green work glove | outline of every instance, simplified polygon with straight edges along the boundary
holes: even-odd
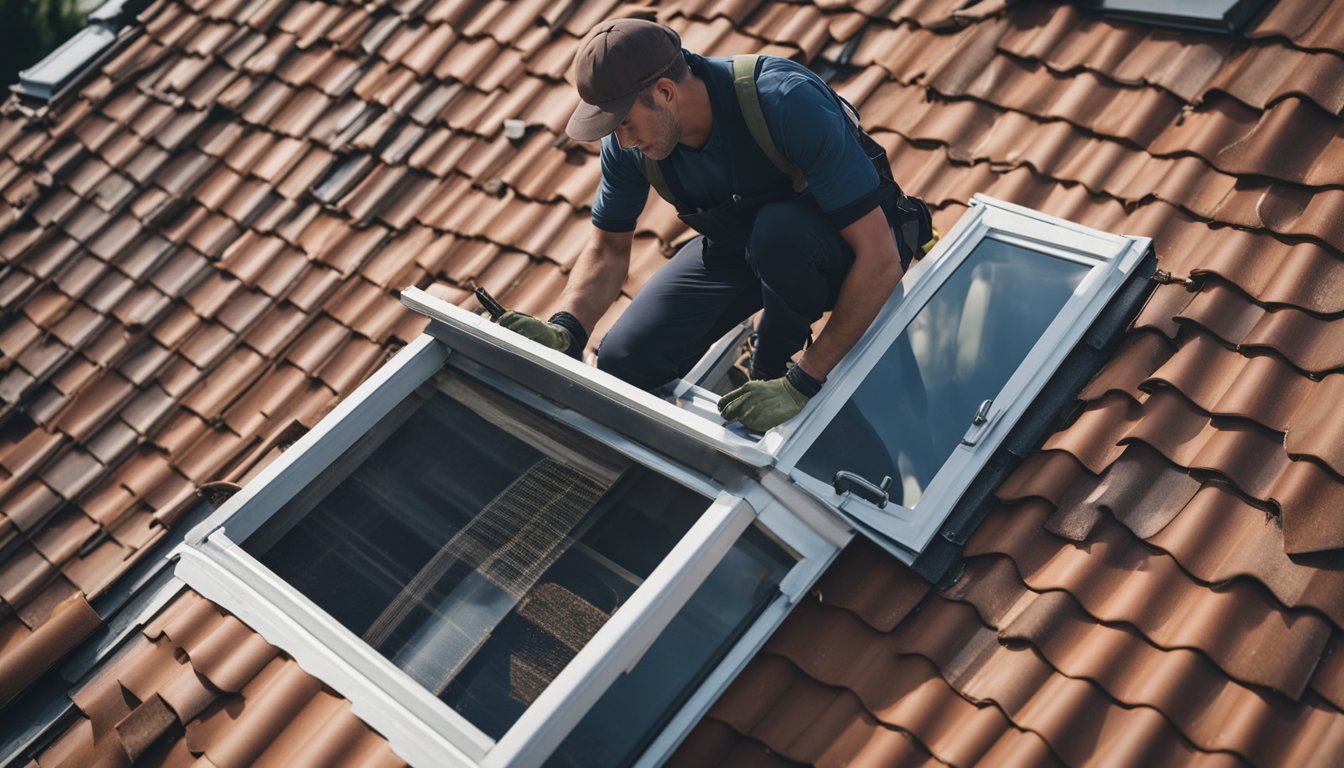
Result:
[[[767,380],[750,381],[725,395],[718,402],[718,410],[726,421],[737,420],[751,430],[766,431],[796,416],[814,393],[820,390],[822,382],[812,378],[795,366],[783,377]],[[805,394],[804,390],[809,390],[811,394]]]
[[[569,350],[573,342],[573,338],[567,329],[555,323],[544,321],[522,312],[508,311],[499,318],[498,324],[503,327],[550,348],[564,352]]]

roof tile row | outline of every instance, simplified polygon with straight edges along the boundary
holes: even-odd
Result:
[[[1073,760],[1104,744],[1110,756],[1219,762],[1309,758],[1299,745],[1332,740],[1343,691],[1331,554],[1284,555],[1339,543],[1340,457],[1334,421],[1334,316],[1341,313],[1338,142],[1340,97],[1331,5],[1284,0],[1252,28],[1249,47],[1082,18],[1071,7],[923,0],[806,6],[691,0],[659,10],[693,49],[712,54],[764,49],[810,61],[850,57],[837,82],[891,149],[903,185],[935,203],[945,230],[979,190],[1107,229],[1154,235],[1162,268],[1195,284],[1161,286],[1113,363],[1083,394],[1084,414],[999,490],[1001,498],[1040,498],[1000,509],[992,521],[1021,515],[1020,536],[974,557],[960,587],[983,612],[1007,598],[1024,608],[1015,623],[943,635],[949,662],[906,651],[855,679],[830,666],[913,634],[958,628],[967,603],[929,587],[874,550],[850,549],[804,608],[686,744],[704,754],[777,765],[781,756],[802,761]],[[400,2],[375,6],[257,0],[154,4],[146,15],[147,33],[131,39],[77,95],[28,128],[17,114],[0,121],[0,195],[7,201],[0,293],[15,311],[0,328],[0,391],[12,416],[0,445],[1,537],[28,540],[0,571],[8,648],[19,647],[60,597],[107,582],[150,542],[174,500],[199,482],[252,472],[296,422],[309,424],[424,322],[396,305],[392,289],[451,280],[439,290],[459,302],[475,280],[515,307],[546,313],[587,235],[583,211],[599,180],[592,152],[556,141],[576,96],[562,79],[577,38],[617,3]],[[188,720],[199,693],[185,677],[182,690],[138,686],[145,707],[120,729],[92,720],[139,752],[172,711]],[[641,286],[686,229],[658,202],[642,221],[626,296]],[[828,646],[806,640],[816,610],[869,628]],[[168,751],[184,759],[231,730],[219,719],[187,729]],[[1246,648],[1281,642],[1258,667],[1216,635],[1248,617]],[[1102,673],[1102,648],[1154,681],[1152,691]],[[1197,703],[1170,682],[1197,672],[1219,696]],[[527,137],[514,144],[500,135],[503,118],[524,119]],[[968,658],[992,659],[993,678],[967,677]],[[1108,599],[1059,563],[1116,586]],[[1057,703],[1029,697],[1031,680],[1045,680]],[[1244,719],[1224,733],[1209,725],[1234,709]],[[593,332],[595,341],[629,300],[624,296]]]
[[[385,741],[353,714],[349,704],[233,617],[188,591],[176,598],[139,634],[135,635],[110,663],[71,695],[81,715],[36,760],[41,767],[90,765],[103,760],[113,764],[206,765],[222,767],[258,765],[402,766]]]

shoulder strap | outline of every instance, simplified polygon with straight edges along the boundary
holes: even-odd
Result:
[[[659,163],[645,155],[643,159],[643,174],[658,194],[676,208],[680,209],[679,202],[672,192],[661,170]]]
[[[756,81],[756,71],[760,54],[734,56],[732,61],[735,90],[743,118],[760,149],[777,168],[792,179],[794,192],[801,192],[808,186],[801,168],[784,157],[779,151],[770,135],[761,106]]]

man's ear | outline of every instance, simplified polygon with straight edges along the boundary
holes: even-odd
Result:
[[[678,87],[676,82],[666,77],[662,77],[654,84],[653,94],[655,99],[655,103],[664,106],[670,105],[676,98],[678,94]]]

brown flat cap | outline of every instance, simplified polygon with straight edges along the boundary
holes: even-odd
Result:
[[[570,138],[580,141],[596,141],[612,132],[625,117],[640,91],[655,82],[681,54],[681,40],[674,30],[654,22],[635,19],[617,19],[601,22],[586,37],[574,60],[576,83],[582,102],[570,118],[566,131]]]

